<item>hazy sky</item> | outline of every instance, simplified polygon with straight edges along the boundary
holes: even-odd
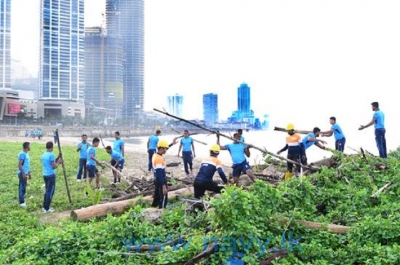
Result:
[[[219,93],[220,118],[226,118],[237,105],[236,99],[237,87],[243,82],[247,82],[251,88],[252,106],[258,117],[267,112],[271,115],[272,125],[283,126],[292,121],[297,127],[308,128],[318,124],[327,124],[327,119],[332,115],[336,116],[339,122],[357,130],[358,126],[371,120],[372,114],[370,103],[378,100],[386,116],[388,129],[398,126],[395,119],[398,89],[400,82],[400,1],[337,0],[333,1],[263,0],[145,0],[145,69],[146,109],[166,107],[166,97],[178,92],[184,96],[184,117],[202,117],[202,94],[212,92]],[[12,0],[13,6],[12,31],[12,54],[23,61],[33,74],[38,70],[39,12],[38,6],[39,0]],[[104,0],[86,0],[86,25],[100,25]]]

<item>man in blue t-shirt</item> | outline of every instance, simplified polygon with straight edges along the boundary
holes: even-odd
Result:
[[[111,158],[111,160],[110,162],[113,167],[121,172],[123,168],[124,164],[124,157],[120,154],[119,153],[112,150],[111,146],[108,146],[105,148],[107,153],[110,154]],[[119,174],[113,170],[112,171],[114,178],[114,184],[120,183],[121,181],[120,174]]]
[[[92,140],[92,144],[87,151],[87,165],[86,163],[88,174],[88,180],[91,185],[93,178],[96,178],[96,188],[99,190],[103,190],[102,186],[100,186],[100,172],[96,167],[96,165],[100,165],[103,169],[103,166],[100,161],[97,160],[96,155],[96,150],[95,148],[99,146],[100,140],[100,139],[96,137]]]
[[[333,135],[334,135],[335,139],[335,149],[340,152],[344,152],[344,148],[346,140],[346,139],[341,128],[336,122],[336,118],[334,117],[330,117],[330,123],[332,126],[330,130],[325,132],[321,132],[321,136],[324,137],[329,137]]]
[[[120,136],[120,132],[118,131],[116,131],[115,134],[115,139],[113,143],[113,150],[119,153],[124,157],[124,142],[121,138]]]
[[[159,141],[159,138],[157,138],[161,135],[161,131],[159,130],[157,130],[155,134],[150,136],[147,143],[148,157],[148,172],[151,172],[152,168],[152,158],[155,153],[156,153],[157,145]]]
[[[30,158],[28,153],[30,150],[30,143],[28,142],[24,142],[22,146],[23,146],[23,150],[19,153],[18,158],[18,168],[17,172],[19,179],[19,203],[21,207],[25,208],[26,206],[25,199],[27,180],[31,178],[30,167]]]
[[[238,129],[237,132],[240,136],[240,140],[241,142],[245,142],[245,138],[243,136],[243,130],[242,129]]]
[[[313,130],[313,132],[306,135],[302,140],[303,149],[302,147],[303,152],[301,160],[302,164],[307,165],[307,161],[306,150],[313,145],[315,145],[322,149],[326,150],[326,147],[321,144],[328,144],[324,141],[316,138],[321,135],[320,134],[321,130],[317,127],[316,126]]]
[[[188,130],[184,130],[184,137],[181,139],[179,148],[178,153],[178,158],[181,150],[182,150],[182,155],[184,166],[185,171],[188,177],[192,172],[193,162],[193,158],[195,158],[195,151],[193,138],[189,136],[189,134]],[[189,173],[189,169],[190,167],[190,171]]]
[[[358,130],[362,130],[374,124],[375,130],[375,138],[380,157],[383,158],[387,158],[387,154],[386,141],[385,134],[386,132],[384,124],[385,119],[384,114],[379,108],[379,104],[378,102],[375,102],[371,103],[374,114],[372,119],[371,122],[364,126],[362,124]]]
[[[82,177],[82,171],[83,173],[83,179],[86,180],[87,176],[87,170],[86,166],[87,160],[87,150],[90,146],[90,143],[87,142],[87,135],[85,134],[84,133],[81,137],[82,141],[77,145],[77,152],[79,152],[79,167],[77,175],[77,181],[80,182]]]
[[[253,146],[251,145],[246,145],[240,142],[240,137],[241,137],[239,133],[235,133],[233,137],[234,137],[234,142],[223,146],[220,145],[219,135],[217,133],[217,143],[220,147],[221,150],[228,150],[231,156],[233,164],[232,166],[233,170],[233,176],[234,182],[238,187],[239,183],[239,178],[242,173],[247,174],[254,183],[255,181],[255,177],[249,164],[246,159],[246,156],[250,158],[250,153],[249,149]]]
[[[56,158],[53,153],[53,142],[46,142],[46,152],[42,153],[41,160],[43,168],[43,176],[45,183],[45,190],[44,201],[42,211],[45,213],[49,213],[54,212],[54,209],[50,207],[55,190],[56,174],[55,176],[57,166],[64,161],[60,157]]]

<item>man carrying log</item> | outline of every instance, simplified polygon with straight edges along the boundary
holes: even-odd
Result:
[[[304,152],[304,147],[301,138],[302,137],[298,134],[294,133],[294,125],[291,123],[289,123],[286,128],[287,132],[288,132],[289,136],[286,137],[286,146],[276,153],[279,155],[286,150],[288,150],[287,158],[296,162],[302,163],[301,162],[301,157]],[[285,181],[288,181],[292,176],[293,167],[293,163],[289,162],[287,162],[287,171],[285,174]],[[296,165],[296,170],[298,174],[299,174],[301,170],[300,166]]]
[[[220,193],[224,186],[220,185],[213,181],[214,172],[218,171],[219,175],[225,184],[229,183],[222,168],[222,162],[217,158],[219,154],[220,150],[220,146],[217,144],[215,144],[210,147],[210,156],[202,161],[200,167],[198,174],[196,176],[194,183],[194,197],[199,199],[204,195],[206,190],[212,191],[218,193]]]
[[[157,145],[159,140],[159,138],[158,138],[161,133],[160,129],[159,131],[158,129],[155,134],[150,136],[147,142],[148,156],[148,172],[151,172],[152,168],[152,158],[153,156],[156,152]]]
[[[302,163],[303,165],[307,165],[307,161],[306,150],[313,145],[315,145],[322,149],[326,150],[326,147],[321,144],[326,144],[326,142],[322,140],[315,138],[321,135],[320,134],[321,130],[317,127],[316,126],[313,130],[313,132],[306,135],[302,140],[302,141],[304,148],[302,156]]]
[[[111,158],[110,164],[114,167],[121,172],[123,168],[124,164],[124,158],[121,154],[116,152],[112,150],[111,146],[108,146],[105,148],[107,153],[110,154]],[[119,174],[113,170],[112,171],[114,178],[114,184],[119,184],[121,183],[121,179]]]
[[[333,135],[334,135],[335,139],[335,149],[340,152],[344,152],[344,148],[346,140],[342,130],[340,126],[336,123],[336,118],[332,116],[331,118],[330,116],[330,123],[332,126],[330,130],[325,132],[321,132],[321,136],[324,137],[329,137]]]
[[[217,134],[217,143],[220,147],[220,150],[228,150],[232,158],[233,166],[232,165],[233,170],[233,174],[234,182],[238,187],[239,184],[239,178],[242,172],[248,175],[253,182],[255,182],[255,177],[252,171],[250,166],[247,161],[245,155],[250,158],[250,153],[249,149],[253,146],[249,145],[246,145],[240,142],[240,135],[237,133],[235,133],[234,136],[235,141],[233,143],[222,146],[220,144],[219,134]]]

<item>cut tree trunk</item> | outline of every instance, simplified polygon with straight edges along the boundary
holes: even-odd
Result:
[[[145,201],[152,202],[153,198],[152,196],[147,196],[145,197],[128,200],[95,205],[88,207],[76,210],[71,211],[70,215],[73,220],[80,221],[88,221],[93,218],[105,217],[107,214],[118,215],[122,214],[129,208],[136,205],[139,201]],[[174,199],[178,195],[193,195],[193,188],[184,188],[174,191],[168,193],[170,200]]]
[[[337,165],[338,164],[336,159],[333,157],[329,158],[327,158],[314,162],[313,162],[309,164],[314,165],[318,167],[327,166],[325,167],[331,168]]]
[[[346,234],[347,230],[348,230],[352,227],[348,226],[346,226],[331,224],[326,224],[326,225],[322,223],[307,221],[296,221],[301,225],[310,228],[321,230],[327,228],[328,230],[329,231],[336,234]],[[289,220],[288,218],[284,218],[279,221],[282,225],[286,225]]]
[[[302,130],[294,130],[294,133],[303,134],[307,134],[312,133],[312,131]],[[277,131],[282,132],[286,132],[287,134],[287,130],[285,128],[279,127],[274,127],[274,130]]]

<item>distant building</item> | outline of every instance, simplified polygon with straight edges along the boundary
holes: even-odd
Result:
[[[250,88],[246,83],[242,83],[238,88],[237,90],[238,102],[238,108],[237,110],[241,112],[245,115],[251,112],[250,103]]]
[[[0,11],[1,9],[0,16],[0,90],[5,89],[11,89],[11,54],[10,50],[11,36],[11,0],[0,0]]]
[[[32,78],[32,76],[28,71],[24,64],[21,61],[14,58],[12,58],[11,61],[11,79],[12,81],[18,79],[27,79]]]
[[[218,95],[213,93],[203,94],[203,118],[206,124],[211,124],[217,123],[219,119],[218,114]]]
[[[106,13],[107,35],[121,38],[122,42],[124,59],[123,76],[123,96],[124,100],[123,107],[123,117],[132,117],[143,111],[144,103],[144,0],[106,0]]]
[[[84,10],[84,0],[60,0],[56,1],[46,0],[41,0],[40,7],[40,33],[41,31],[40,52],[39,79],[39,115],[44,114],[44,119],[48,115],[54,118],[62,116],[84,116],[84,107],[83,103],[84,97]],[[66,111],[73,104],[73,111]],[[81,111],[75,111],[75,109],[81,109]]]
[[[179,117],[182,117],[183,100],[183,96],[176,94],[173,96],[168,96],[168,111],[172,114]]]
[[[123,52],[121,38],[117,36],[110,36],[106,35],[105,29],[101,27],[89,27],[85,29],[85,105],[88,106],[91,102],[97,107],[110,109],[114,109],[112,118],[121,118],[123,100]]]

